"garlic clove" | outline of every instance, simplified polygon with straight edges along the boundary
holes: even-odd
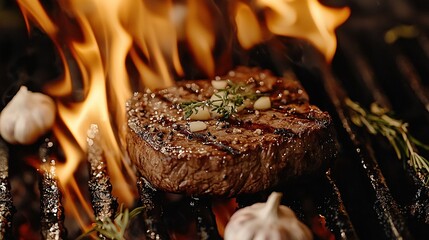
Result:
[[[213,94],[210,99],[211,102],[212,100],[212,105],[216,106],[220,106],[222,103],[222,99],[225,97],[226,93],[227,92],[221,91],[223,92],[218,92]]]
[[[54,123],[56,110],[54,101],[49,97],[40,93],[34,93],[30,91],[23,85],[14,97],[3,110],[0,116],[0,135],[8,142],[13,144],[17,143],[22,144],[29,144],[33,143],[41,136],[51,129]]]
[[[189,118],[191,120],[207,120],[211,119],[210,111],[209,111],[208,107],[202,106],[204,107],[199,107],[195,110],[197,110],[196,114],[195,112],[190,115]]]
[[[220,114],[214,110],[212,109],[210,109],[211,118],[214,119],[219,118],[223,116],[224,115]]]
[[[267,96],[263,96],[259,98],[254,102],[254,109],[257,110],[266,110],[271,108],[271,101],[269,97]]]
[[[228,84],[227,80],[212,80],[211,82],[212,86],[216,89],[224,89],[226,88]]]
[[[203,131],[203,130],[207,129],[207,124],[201,121],[194,121],[189,123],[190,131],[193,132]]]
[[[225,96],[226,93],[224,92],[217,92],[219,93],[215,93],[211,96],[210,101],[212,101],[212,105],[216,106],[220,106],[222,104],[223,100],[222,100]],[[238,107],[234,105],[235,104],[231,102],[224,108],[229,109],[235,108],[236,112],[239,112],[243,110],[251,104],[251,101],[248,99],[246,99],[242,105],[238,106]],[[223,115],[218,113],[215,111],[211,109],[210,111],[212,118],[217,118],[223,116]],[[227,97],[232,98],[234,97],[234,95],[230,95]]]
[[[211,101],[213,106],[220,106],[222,102],[222,98],[225,97],[225,92],[218,92],[216,93],[215,93],[211,96],[210,101]],[[211,117],[213,118],[217,118],[222,116],[223,115],[218,113],[212,109],[210,109]]]

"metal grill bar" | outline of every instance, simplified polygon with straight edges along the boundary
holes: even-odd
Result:
[[[414,196],[412,199],[412,203],[407,207],[409,211],[412,216],[416,217],[417,220],[426,224],[429,224],[429,191],[427,186],[422,183],[421,179],[416,176],[415,171],[411,170],[409,170],[409,175],[411,175],[413,179],[413,182],[419,184]]]
[[[219,234],[217,229],[215,217],[211,209],[211,203],[209,199],[199,198],[191,198],[190,205],[196,218],[197,232],[199,239],[204,240],[215,240],[222,239]]]
[[[328,190],[325,195],[321,209],[321,211],[328,221],[327,222],[330,227],[336,235],[337,239],[348,239],[350,240],[355,239],[359,239],[356,233],[353,225],[350,220],[349,216],[342,201],[340,192],[334,181],[331,176],[331,170],[328,170],[326,173],[327,188]]]
[[[12,202],[11,188],[9,180],[8,160],[9,160],[8,148],[1,138],[0,141],[0,239],[11,239],[12,221],[13,214],[15,211]]]
[[[406,77],[402,78],[406,80],[408,85],[412,90],[415,94],[419,101],[424,105],[424,109],[429,112],[429,97],[426,93],[425,91],[425,87],[422,85],[421,80],[416,71],[407,57],[404,55],[398,50],[396,52],[396,63],[400,71]]]
[[[381,89],[380,85],[376,82],[375,78],[375,74],[368,61],[365,57],[361,52],[357,43],[350,37],[346,34],[342,33],[339,33],[339,49],[341,49],[341,53],[344,54],[347,59],[353,59],[353,66],[355,67],[349,70],[353,71],[350,75],[357,77],[355,85],[359,85],[358,88],[355,88],[355,92],[351,92],[350,95],[354,99],[354,95],[358,95],[360,99],[364,101],[369,99],[369,102],[362,102],[365,104],[369,104],[373,102],[376,102],[383,107],[391,109],[391,105],[385,96]],[[361,88],[366,88],[364,89],[368,91],[360,91]]]
[[[163,220],[163,208],[161,202],[160,196],[160,192],[153,188],[147,180],[142,177],[140,177],[137,182],[137,186],[139,191],[141,203],[143,208],[142,215],[145,222],[146,230],[146,237],[149,239],[170,239],[169,235],[165,227]]]
[[[104,159],[103,150],[100,145],[100,136],[98,126],[93,124],[88,131],[87,140],[88,146],[89,178],[88,185],[91,197],[91,201],[96,220],[103,221],[108,218],[112,219],[115,215],[118,206],[117,199],[112,194],[112,185],[107,170],[107,166]],[[99,234],[98,238],[106,239],[103,235]]]
[[[66,239],[67,234],[64,225],[64,210],[61,201],[61,192],[58,185],[56,173],[55,160],[51,155],[51,151],[54,145],[49,139],[46,139],[44,144],[39,148],[39,155],[42,162],[40,170],[41,177],[40,184],[41,200],[40,198],[41,212],[41,234],[43,239],[50,240],[59,240]]]
[[[423,136],[428,132],[427,124],[429,120],[428,70],[421,72],[422,68],[429,69],[429,40],[424,32],[429,25],[428,15],[414,6],[422,6],[428,9],[428,4],[423,0],[383,0],[379,1],[363,0],[345,1],[358,7],[339,38],[340,53],[352,67],[354,72],[345,76],[355,78],[347,84],[348,79],[334,78],[329,68],[312,52],[306,55],[311,57],[295,64],[302,64],[303,68],[315,67],[317,73],[322,75],[321,83],[330,98],[328,105],[333,105],[332,113],[336,113],[339,120],[337,127],[346,139],[343,144],[344,154],[338,161],[354,161],[363,175],[369,194],[365,196],[374,204],[375,218],[379,218],[384,229],[380,231],[384,238],[408,238],[415,237],[415,226],[412,221],[429,224],[429,191],[413,170],[398,171],[401,176],[392,176],[385,166],[396,160],[382,154],[391,152],[389,147],[377,142],[377,138],[370,137],[364,132],[352,126],[347,110],[343,104],[345,97],[351,97],[366,105],[374,101],[399,113],[401,118],[416,119],[427,126],[417,126],[415,131]],[[345,212],[348,203],[342,201],[344,187],[353,187],[353,184],[336,182],[334,170],[343,171],[333,165],[332,178],[329,172],[324,182],[319,184],[323,187],[317,213],[325,214],[328,225],[340,239],[357,239],[353,225],[357,226],[358,222],[367,219],[354,219]],[[44,152],[41,175],[42,235],[47,239],[61,239],[65,231],[62,227],[63,215],[56,216],[51,212],[61,208],[61,193],[58,189],[55,175],[50,171],[55,168],[49,153]],[[89,147],[90,177],[89,185],[96,218],[112,217],[117,206],[116,201],[111,194],[111,185],[102,158],[102,154],[96,144]],[[148,238],[169,239],[162,217],[161,193],[151,187],[147,181],[142,178],[138,182],[141,200],[145,208],[144,215]],[[399,23],[422,25],[422,33],[415,40],[417,52],[421,50],[422,66],[402,45],[401,41],[388,46],[382,39],[383,31]],[[7,162],[0,139],[0,239],[6,237],[10,227],[13,209],[8,176]],[[256,51],[255,56],[241,53],[247,64],[276,69],[279,74],[289,67],[284,62],[290,61],[282,42],[274,40],[264,47],[268,59],[258,60],[260,51]],[[191,203],[197,220],[197,227],[200,238],[205,238],[206,229],[216,230],[209,204],[205,199],[192,199]],[[238,196],[238,201],[240,208],[264,200],[266,192],[252,195]],[[223,0],[217,4],[228,19],[227,1]],[[406,185],[412,189],[403,194],[410,199],[398,199],[398,194]],[[302,219],[306,217],[297,198],[297,211]],[[407,182],[399,188],[392,182],[403,180]],[[396,92],[406,91],[405,96],[395,96]],[[230,28],[224,39],[234,32]],[[312,200],[319,201],[311,192]],[[401,99],[394,99],[404,97],[404,104]],[[292,194],[285,189],[285,194]],[[77,70],[70,73],[79,74]],[[51,226],[61,226],[56,229]],[[425,132],[419,133],[420,128]],[[407,108],[414,108],[410,112]],[[316,88],[314,92],[321,91]],[[359,12],[365,13],[359,16]]]

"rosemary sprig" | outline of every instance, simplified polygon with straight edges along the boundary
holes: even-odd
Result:
[[[429,182],[429,160],[417,153],[416,146],[429,150],[429,145],[424,144],[412,136],[408,131],[408,124],[402,121],[389,116],[387,110],[374,103],[371,106],[370,112],[367,111],[358,104],[347,98],[345,102],[349,108],[351,115],[351,119],[354,124],[361,127],[365,127],[372,135],[380,134],[386,138],[395,150],[398,159],[404,159],[408,165],[414,169],[422,181],[427,185]]]
[[[224,89],[218,89],[214,94],[215,98],[210,99],[203,101],[192,101],[184,102],[179,105],[184,112],[185,118],[189,118],[193,114],[197,114],[200,109],[206,107],[219,115],[224,118],[228,118],[235,113],[237,113],[239,108],[244,104],[246,100],[254,100],[261,95],[253,91],[252,90],[255,85],[236,84],[229,80],[227,82],[227,87]]]
[[[115,240],[125,240],[124,235],[130,221],[143,211],[143,207],[139,207],[134,209],[130,212],[126,207],[124,210],[123,205],[121,205],[113,221],[109,218],[104,219],[103,221],[99,220],[92,224],[92,228],[77,238],[77,240],[83,239],[88,236],[95,232],[97,232],[108,239]],[[95,239],[100,239],[99,237]]]

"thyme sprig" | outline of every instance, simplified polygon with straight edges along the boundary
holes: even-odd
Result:
[[[104,219],[103,221],[99,220],[92,224],[92,228],[77,238],[77,240],[83,239],[88,236],[95,232],[97,232],[103,236],[108,239],[115,240],[125,240],[124,235],[130,221],[143,211],[143,207],[139,207],[134,209],[130,212],[126,207],[124,210],[123,205],[121,205],[113,221],[109,218]],[[101,239],[100,237],[95,239]]]
[[[347,98],[345,102],[349,108],[351,115],[351,119],[354,124],[361,127],[365,127],[372,135],[380,134],[385,137],[393,147],[398,158],[405,160],[408,165],[414,169],[422,181],[427,185],[429,182],[429,161],[417,152],[416,146],[429,150],[429,146],[421,142],[412,136],[408,131],[408,123],[402,121],[389,116],[387,110],[374,103],[370,106],[370,113],[364,109],[358,104]]]
[[[185,118],[189,118],[193,114],[197,114],[200,109],[206,107],[219,115],[224,118],[228,118],[235,113],[237,113],[239,108],[244,104],[246,100],[254,100],[258,98],[262,94],[253,91],[254,85],[252,84],[238,84],[228,80],[227,83],[227,87],[224,89],[218,89],[213,95],[216,97],[214,98],[202,101],[192,101],[184,102],[179,105],[182,110],[183,110]]]

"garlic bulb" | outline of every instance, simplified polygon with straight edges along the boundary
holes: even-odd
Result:
[[[224,240],[251,240],[256,239],[285,240],[300,240],[313,239],[312,234],[306,225],[305,225],[297,219],[293,211],[289,208],[280,204],[282,193],[273,193],[271,194],[266,203],[257,203],[251,206],[238,210],[231,218],[225,229]]]
[[[13,144],[17,143],[22,144],[29,144],[33,143],[41,136],[51,129],[54,123],[55,117],[55,102],[49,97],[40,93],[34,93],[28,90],[26,86],[21,86],[21,88],[13,98],[6,106],[3,110],[0,116],[0,134],[6,141]]]

